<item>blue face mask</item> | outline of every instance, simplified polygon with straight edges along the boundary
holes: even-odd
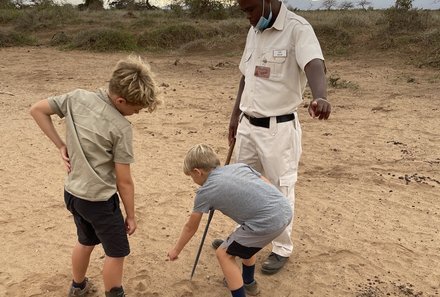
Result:
[[[257,30],[262,31],[265,29],[267,29],[272,18],[271,2],[270,5],[270,11],[269,15],[267,19],[264,16],[264,0],[263,1],[263,10],[262,15],[259,20],[257,24],[256,24],[254,28]]]

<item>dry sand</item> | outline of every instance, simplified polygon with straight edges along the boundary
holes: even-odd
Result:
[[[327,122],[310,119],[304,106],[298,109],[303,129],[303,152],[298,183],[293,237],[295,249],[288,265],[277,275],[265,276],[257,269],[256,277],[261,286],[263,296],[373,297],[388,296],[438,296],[440,291],[440,169],[439,94],[440,76],[437,71],[406,65],[398,58],[377,56],[327,60],[330,77],[340,76],[336,88],[329,88],[329,98],[333,105],[333,113]],[[209,243],[214,238],[228,234],[234,224],[220,213],[215,214],[194,278],[188,281],[206,220],[206,215],[197,234],[175,262],[166,261],[166,253],[174,243],[191,209],[196,186],[182,172],[182,158],[191,145],[202,142],[212,145],[224,160],[227,154],[227,127],[240,76],[237,56],[153,56],[148,56],[166,103],[154,114],[143,113],[130,117],[133,124],[136,162],[132,167],[135,180],[138,229],[130,239],[132,253],[126,260],[124,283],[128,296],[230,296],[222,283],[222,274]],[[56,149],[38,128],[29,115],[29,106],[38,100],[78,88],[93,90],[105,84],[115,63],[127,54],[100,54],[84,52],[64,52],[42,47],[0,49],[0,225],[2,237],[0,260],[0,296],[28,297],[65,296],[70,280],[70,253],[76,238],[72,218],[64,206],[62,194],[64,171]],[[101,274],[104,253],[99,245],[93,254],[88,274],[95,284],[95,290],[90,296],[104,296]],[[258,255],[258,267],[270,251],[268,246]],[[54,116],[57,129],[63,134],[63,121]]]

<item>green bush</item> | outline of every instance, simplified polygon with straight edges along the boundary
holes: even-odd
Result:
[[[6,24],[11,23],[17,19],[21,16],[23,12],[14,8],[7,8],[1,9],[0,7],[0,24]]]
[[[388,25],[388,30],[390,33],[407,32],[415,32],[426,29],[428,25],[430,15],[429,13],[417,10],[412,10],[398,9],[394,7],[386,10],[384,15],[386,22]]]
[[[26,34],[19,33],[15,32],[0,32],[0,48],[5,47],[22,46],[29,45],[33,45],[36,43],[36,39]]]
[[[314,27],[315,32],[320,42],[322,48],[325,54],[338,55],[343,55],[347,54],[348,49],[352,42],[352,37],[350,33],[344,29],[339,27],[335,25],[319,24]]]
[[[107,29],[90,29],[79,33],[74,37],[69,47],[76,49],[89,50],[101,52],[114,51],[131,51],[137,49],[136,42],[134,36],[129,33],[122,31]]]
[[[77,21],[78,17],[78,11],[71,5],[66,5],[60,6],[54,5],[52,6],[38,6],[31,8],[27,8],[16,20],[15,25],[16,29],[26,31],[34,31],[42,29],[54,28]]]
[[[161,27],[158,28],[149,32],[148,31],[141,34],[138,39],[138,45],[144,48],[155,48],[174,49],[179,47],[184,44],[195,40],[204,36],[197,27],[192,25],[184,24],[180,25],[172,25],[161,28]]]

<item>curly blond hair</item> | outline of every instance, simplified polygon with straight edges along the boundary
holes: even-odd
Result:
[[[158,98],[159,90],[153,78],[153,74],[150,69],[149,65],[139,56],[132,55],[127,58],[119,61],[116,65],[109,83],[109,92],[123,98],[130,104],[142,106],[150,112],[152,112],[163,102]]]

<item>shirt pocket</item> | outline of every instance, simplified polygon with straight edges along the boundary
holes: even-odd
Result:
[[[245,51],[243,56],[239,67],[243,74],[244,73],[246,77],[252,75],[253,73],[253,69],[251,69],[251,64],[252,56],[254,52],[254,48],[247,48]]]
[[[285,74],[287,65],[287,61],[288,51],[287,49],[278,49],[270,48],[265,50],[262,56],[262,65],[270,68],[270,79],[275,80],[281,80]]]

